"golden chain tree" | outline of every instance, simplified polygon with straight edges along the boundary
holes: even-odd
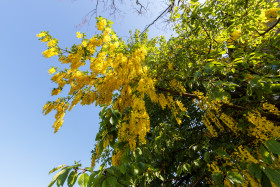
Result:
[[[51,80],[59,86],[53,89],[52,95],[58,95],[67,84],[70,89],[68,95],[46,104],[43,109],[44,115],[56,109],[55,121],[53,127],[57,133],[63,123],[64,114],[77,104],[86,105],[95,104],[104,107],[100,114],[101,120],[100,129],[96,137],[97,144],[92,152],[92,160],[91,167],[81,168],[79,162],[72,166],[61,166],[50,171],[61,170],[54,178],[50,186],[56,182],[58,186],[62,186],[68,177],[68,186],[74,185],[79,174],[78,183],[82,186],[186,186],[207,186],[211,185],[222,186],[264,186],[268,184],[280,187],[280,169],[279,165],[280,145],[280,94],[280,39],[278,34],[280,21],[278,3],[268,2],[264,0],[223,0],[207,1],[203,4],[193,1],[179,1],[171,16],[177,35],[166,41],[163,36],[147,40],[147,33],[141,34],[137,31],[126,44],[112,29],[111,22],[101,17],[97,19],[97,29],[102,32],[88,39],[85,34],[77,33],[77,38],[81,38],[81,43],[68,49],[60,48],[56,39],[44,31],[37,35],[42,42],[47,42],[48,49],[42,53],[46,58],[57,56],[60,63],[69,67],[63,70],[53,66],[48,72],[53,75]],[[94,172],[95,161],[102,161],[100,169]],[[89,67],[87,71],[80,71],[81,66]]]

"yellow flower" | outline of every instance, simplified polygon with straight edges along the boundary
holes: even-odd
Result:
[[[46,42],[50,40],[51,39],[47,36],[45,36],[42,40],[41,38],[41,42]]]
[[[103,37],[103,42],[105,43],[110,42],[111,39],[109,35],[108,34],[104,34]]]
[[[231,39],[234,40],[236,40],[239,36],[240,38],[241,32],[240,30],[236,30],[232,32],[231,35]]]
[[[169,70],[173,70],[173,65],[170,63],[168,63],[168,68]]]
[[[55,48],[51,48],[47,50],[42,53],[46,58],[49,58],[53,56],[58,55],[58,50]]]
[[[106,27],[104,33],[111,34],[112,30],[112,29],[107,27],[107,29]]]
[[[113,39],[111,40],[118,40],[118,38],[116,34],[112,34],[111,38]]]
[[[50,40],[47,44],[48,47],[54,47],[56,45],[57,41],[55,40]]]
[[[44,32],[42,32],[36,35],[37,38],[38,36],[38,38],[46,36],[46,33]]]
[[[50,74],[54,74],[52,73],[56,72],[56,70],[53,66],[51,69],[49,69],[48,73]]]
[[[99,30],[103,30],[107,24],[107,22],[104,18],[100,20],[97,24],[97,29]]]
[[[91,163],[91,167],[94,168],[95,164],[95,159],[96,159],[93,153]]]
[[[87,45],[87,41],[85,39],[82,43],[82,44],[85,48]]]
[[[270,21],[269,22],[275,21],[278,15],[278,8],[270,8],[272,9],[265,10],[265,14],[266,18]]]
[[[77,37],[78,39],[83,37],[83,34],[79,33],[81,32],[76,32]]]
[[[61,91],[62,90],[58,88],[54,88],[56,89],[53,89],[51,95],[58,95]]]

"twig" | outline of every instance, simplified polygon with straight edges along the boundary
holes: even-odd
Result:
[[[207,175],[205,174],[199,178],[189,185],[186,187],[194,187],[200,183]]]
[[[172,8],[172,5],[169,5],[155,20],[147,26],[146,27],[144,30],[144,31],[141,32],[140,36],[144,33],[145,33],[146,30],[152,25],[160,18],[168,11]]]

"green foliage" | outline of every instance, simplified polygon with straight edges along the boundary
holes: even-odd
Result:
[[[267,140],[265,143],[269,151],[273,152],[272,153],[280,155],[280,143],[274,140]]]
[[[243,183],[243,179],[241,175],[235,172],[231,171],[227,173],[227,176],[232,183],[235,184],[242,184]]]
[[[72,166],[63,165],[51,170],[50,173],[60,170],[54,177],[49,186],[57,182],[57,186],[62,186],[68,177],[67,184],[72,187],[78,179],[79,186],[206,186],[252,186],[256,183],[266,186],[280,185],[279,161],[280,147],[279,108],[280,62],[280,38],[275,33],[279,26],[275,19],[274,25],[268,27],[271,17],[267,17],[268,13],[279,15],[273,10],[278,6],[265,0],[253,1],[236,0],[232,1],[223,0],[207,1],[202,4],[195,0],[186,2],[180,1],[171,16],[177,34],[168,40],[163,37],[154,38],[149,40],[146,33],[140,35],[139,30],[133,34],[126,45],[123,41],[117,50],[128,55],[144,44],[147,55],[142,65],[148,68],[147,76],[154,80],[156,93],[168,97],[172,97],[175,102],[180,102],[187,111],[181,110],[176,111],[173,106],[163,107],[152,100],[148,93],[144,93],[145,108],[150,120],[150,131],[145,135],[146,143],[136,140],[136,147],[131,149],[129,140],[121,141],[119,135],[122,123],[130,123],[125,116],[133,112],[130,105],[122,111],[117,109],[116,103],[123,90],[116,91],[112,97],[111,105],[104,105],[99,115],[101,120],[99,130],[95,139],[98,143],[92,151],[93,158],[102,165],[97,171],[92,168],[82,168],[77,162]],[[138,83],[128,79],[130,87]],[[133,90],[135,95],[142,95],[137,90]],[[72,52],[76,53],[77,47],[73,46]],[[180,84],[182,88],[178,88],[173,82]]]
[[[80,186],[81,187],[86,187],[88,183],[89,179],[89,175],[86,173],[84,173],[80,175],[78,179],[78,183]]]
[[[263,171],[270,180],[271,181],[277,186],[280,186],[280,173],[268,167],[263,167]]]

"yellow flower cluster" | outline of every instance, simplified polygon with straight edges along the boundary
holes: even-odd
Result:
[[[54,95],[58,95],[61,91],[61,89],[59,88],[54,88],[51,93],[52,97]]]
[[[47,73],[52,74],[56,72],[56,69],[53,67],[47,71],[49,72]]]
[[[231,34],[231,39],[234,40],[235,40],[240,37],[241,33],[241,30],[234,30]]]
[[[118,149],[116,149],[116,154],[113,154],[112,157],[112,165],[115,166],[120,166],[121,162],[121,158],[123,153],[123,151],[121,151]]]
[[[42,32],[38,34],[37,33],[36,37],[41,38],[41,37],[45,37],[46,35],[46,33],[44,32]]]
[[[234,186],[227,177],[224,181],[224,185],[225,187],[229,187]]]
[[[36,37],[41,38],[41,40],[40,38],[41,42],[46,42],[50,40],[51,40],[49,36],[48,36],[46,32],[42,31],[42,32],[36,35]]]
[[[238,147],[238,152],[235,152],[237,157],[239,157],[241,159],[250,163],[254,163],[256,164],[260,162],[255,158],[255,157],[251,155],[249,151],[241,145]]]
[[[96,159],[93,153],[91,161],[91,168],[94,168],[95,166],[95,161]]]
[[[47,46],[51,48],[54,47],[55,47],[56,43],[57,45],[57,40],[50,40],[47,44]]]
[[[98,141],[95,148],[96,150],[96,155],[98,156],[96,156],[98,160],[100,157],[99,144],[99,143]]]
[[[45,116],[46,115],[53,110],[56,110],[57,112],[55,116],[56,121],[54,122],[53,127],[54,128],[56,133],[61,126],[62,126],[63,122],[63,118],[67,109],[68,109],[69,105],[64,101],[60,99],[55,100],[57,101],[51,103],[47,103],[43,108],[43,112]]]
[[[278,15],[278,13],[279,9],[277,8],[271,8],[267,10],[265,10],[265,15],[268,21],[271,22],[275,21]]]
[[[276,106],[268,103],[265,103],[261,106],[263,106],[263,110],[269,111],[271,113],[275,115],[279,115],[280,117],[280,112],[277,107],[274,107]]]
[[[58,84],[58,88],[53,89],[52,95],[58,95],[63,87],[67,84],[71,86],[69,93],[71,105],[58,110],[58,113],[55,124],[55,133],[62,124],[64,115],[66,110],[71,110],[76,104],[87,105],[94,103],[97,105],[112,105],[113,94],[117,92],[121,94],[115,100],[113,107],[122,113],[129,108],[129,112],[122,116],[123,121],[118,126],[118,141],[127,142],[131,149],[135,149],[137,144],[143,144],[146,142],[145,137],[150,128],[150,120],[146,110],[144,97],[148,96],[152,102],[157,103],[164,109],[167,107],[170,108],[178,124],[180,124],[179,111],[186,111],[186,109],[180,100],[175,100],[170,94],[157,93],[155,89],[155,81],[151,76],[150,70],[145,64],[145,60],[147,53],[145,46],[140,46],[129,53],[124,54],[115,50],[122,44],[109,26],[107,26],[107,21],[102,17],[97,24],[97,28],[103,32],[99,35],[86,40],[84,37],[82,43],[75,46],[75,52],[71,52],[67,55],[61,54],[59,61],[63,64],[68,64],[70,68],[67,70],[58,72],[50,79],[54,82]],[[43,53],[46,58],[59,54],[57,49],[61,49],[57,46],[56,39],[53,39],[48,42],[49,49]],[[169,87],[181,92],[185,91],[184,87],[176,80],[172,80]],[[89,63],[89,72],[81,72],[79,69],[87,63]],[[97,143],[96,151],[97,159],[100,156],[98,144]],[[103,139],[104,144],[108,147],[110,139]],[[49,71],[50,74],[55,73],[55,69],[51,68]],[[98,53],[94,55],[96,51],[96,47],[101,47]],[[81,38],[82,34],[78,32],[76,37]],[[43,33],[39,36],[44,37],[48,36]],[[50,109],[52,105],[50,105],[46,110]]]
[[[173,65],[170,63],[168,63],[168,68],[169,70],[173,70]]]
[[[107,23],[106,19],[102,18],[101,19],[97,24],[97,29],[99,30],[103,30],[107,24]]]
[[[215,114],[213,112],[209,110],[206,111],[206,115],[210,120],[211,118],[211,120],[222,132],[224,129],[224,128],[221,124],[219,120]]]
[[[217,162],[215,161],[214,161],[210,164],[208,163],[207,165],[210,171],[211,169],[212,173],[219,172],[217,173],[222,173],[219,167]]]
[[[216,131],[209,120],[205,114],[202,119],[203,124],[206,126],[212,136],[213,137],[217,137],[218,135],[217,131]]]
[[[208,129],[211,134],[213,137],[217,137],[219,133],[215,129],[213,125],[214,124],[220,131],[224,131],[225,128],[224,128],[223,124],[227,126],[231,131],[237,135],[238,135],[239,130],[237,126],[238,124],[232,117],[222,112],[221,109],[222,104],[221,101],[215,100],[211,100],[209,101],[208,97],[203,96],[202,92],[197,91],[193,93],[198,96],[199,100],[194,100],[194,102],[201,110],[205,112],[205,114],[202,119],[202,121]],[[230,104],[230,103],[227,99],[223,99],[223,103]],[[210,122],[212,121],[213,123]]]
[[[242,174],[245,176],[244,184],[243,185],[255,187],[261,187],[261,183],[259,179],[256,179],[253,177],[247,172],[245,171],[247,170],[243,170]]]
[[[78,39],[83,37],[83,34],[79,33],[81,32],[76,32],[77,37]]]
[[[52,47],[52,48],[47,49],[47,50],[42,53],[44,56],[44,57],[49,58],[53,56],[55,56],[59,54],[58,50],[57,49]]]
[[[272,122],[261,116],[261,114],[257,111],[253,111],[255,112],[250,112],[246,115],[244,115],[247,119],[248,121],[254,125],[254,127],[250,126],[248,130],[249,133],[254,136],[258,138],[258,139],[265,140],[271,139],[271,137],[280,137],[280,128],[279,126],[275,126]]]
[[[177,91],[178,91],[181,93],[187,92],[186,91],[184,86],[182,86],[181,82],[178,81],[174,79],[172,79],[169,83],[170,87]]]
[[[239,130],[237,126],[237,122],[230,116],[223,113],[220,115],[220,119],[224,122],[223,123],[229,127],[232,131],[233,132],[237,135],[238,135],[238,132]]]

